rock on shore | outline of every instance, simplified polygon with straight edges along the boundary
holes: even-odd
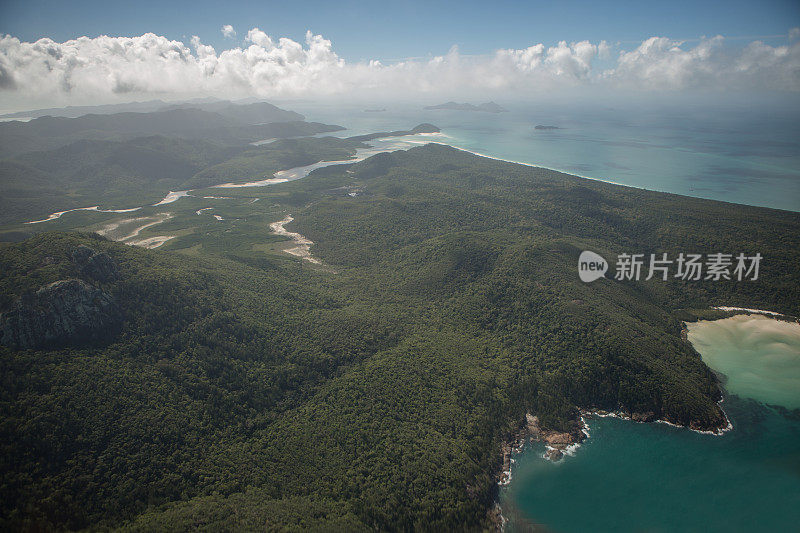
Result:
[[[547,446],[546,457],[551,460],[556,461],[561,459],[568,447],[582,442],[586,437],[582,426],[569,432],[562,432],[543,429],[540,425],[538,417],[527,413],[526,418],[527,429],[532,440],[542,441]]]

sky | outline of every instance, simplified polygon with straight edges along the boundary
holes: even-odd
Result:
[[[364,93],[443,94],[457,87],[464,95],[505,91],[519,95],[564,89],[652,91],[731,90],[792,93],[800,89],[800,0],[650,2],[646,1],[446,2],[408,0],[393,3],[348,1],[252,2],[197,0],[190,2],[138,1],[134,2],[0,0],[0,108],[37,102],[70,103],[117,101],[134,97],[220,95],[274,97]]]
[[[132,36],[150,32],[186,42],[194,35],[218,49],[233,44],[220,33],[221,25],[232,24],[241,40],[249,29],[257,27],[270,35],[302,40],[307,30],[331,40],[339,56],[348,61],[377,59],[383,62],[445,53],[455,44],[463,54],[486,54],[501,48],[522,48],[539,43],[552,46],[560,41],[622,42],[637,43],[655,35],[682,41],[716,35],[748,40],[755,36],[780,44],[792,27],[800,26],[800,0],[722,1],[672,0],[668,2],[639,1],[477,1],[445,2],[406,0],[401,2],[329,1],[268,1],[246,2],[207,0],[169,2],[146,0],[131,2],[36,0],[15,1],[1,0],[0,5],[0,31],[30,42],[46,36],[60,42],[82,36]]]

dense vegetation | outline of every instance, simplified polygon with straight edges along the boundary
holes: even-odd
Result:
[[[147,136],[124,141],[82,140],[53,150],[30,152],[0,161],[0,180],[3,184],[3,194],[0,198],[0,223],[44,219],[52,212],[101,204],[103,209],[124,209],[161,200],[168,191],[210,186],[230,181],[264,178],[281,169],[310,164],[326,159],[346,159],[362,146],[360,142],[329,137],[320,139],[282,139],[259,146],[225,146],[201,140],[191,140],[158,136]]]
[[[87,234],[46,232],[0,248],[0,311],[22,294],[55,280],[81,276],[69,257],[80,243],[106,253],[119,265],[119,279],[101,286],[116,297],[125,319],[121,330],[99,345],[48,351],[13,351],[0,347],[1,523],[8,528],[208,529],[473,530],[491,526],[487,512],[494,501],[501,443],[528,412],[536,412],[548,428],[566,429],[575,424],[576,406],[651,412],[678,423],[706,429],[723,425],[716,379],[681,335],[682,310],[720,305],[766,308],[800,316],[800,215],[637,190],[482,158],[436,144],[321,170],[264,192],[235,190],[237,223],[180,234],[160,251],[146,251]],[[612,274],[589,285],[577,280],[577,256],[587,248],[613,260],[618,253],[761,253],[765,258],[757,282],[615,281]],[[293,214],[292,228],[316,242],[311,251],[336,273],[262,250],[269,221],[281,218],[279,211]],[[279,166],[294,157],[248,148],[230,156],[238,168]],[[316,140],[278,143],[287,150],[352,150],[357,140]],[[209,154],[176,147],[192,162]],[[213,180],[230,172],[213,166]],[[205,176],[187,171],[186,180]]]

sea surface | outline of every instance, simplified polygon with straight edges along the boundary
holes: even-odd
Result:
[[[536,443],[529,446],[514,458],[511,483],[500,491],[504,516],[508,519],[506,532],[529,531],[534,524],[554,532],[615,531],[684,532],[797,531],[800,523],[800,411],[788,409],[798,405],[800,390],[794,381],[800,373],[800,325],[757,316],[740,316],[729,319],[691,324],[689,338],[709,366],[717,372],[725,372],[726,394],[722,405],[734,428],[721,436],[707,435],[663,424],[642,424],[615,418],[591,418],[588,422],[590,436],[574,454],[555,464],[542,458],[544,448]]]
[[[433,123],[441,128],[446,137],[443,141],[454,146],[498,158],[546,167],[579,175],[647,189],[745,204],[800,211],[800,104],[750,106],[745,102],[738,105],[688,104],[663,105],[595,106],[584,104],[565,104],[555,105],[500,102],[509,112],[493,113],[446,110],[426,110],[419,104],[380,105],[384,112],[365,112],[371,105],[331,104],[293,101],[282,105],[307,115],[308,120],[339,124],[349,129],[333,135],[346,136],[380,131],[405,130],[423,122]],[[537,125],[559,127],[552,130],[536,130]]]

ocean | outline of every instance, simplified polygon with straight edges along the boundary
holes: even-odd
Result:
[[[293,101],[282,105],[303,113],[310,120],[342,125],[348,129],[333,135],[345,136],[382,131],[405,130],[425,121],[439,126],[445,136],[441,141],[463,149],[491,156],[641,188],[737,203],[800,211],[800,106],[779,104],[754,106],[699,104],[606,106],[581,104],[541,104],[500,102],[509,112],[495,113],[444,110],[426,110],[419,104],[376,105],[384,112],[365,112],[371,105]],[[559,129],[536,130],[537,125],[555,126]]]

